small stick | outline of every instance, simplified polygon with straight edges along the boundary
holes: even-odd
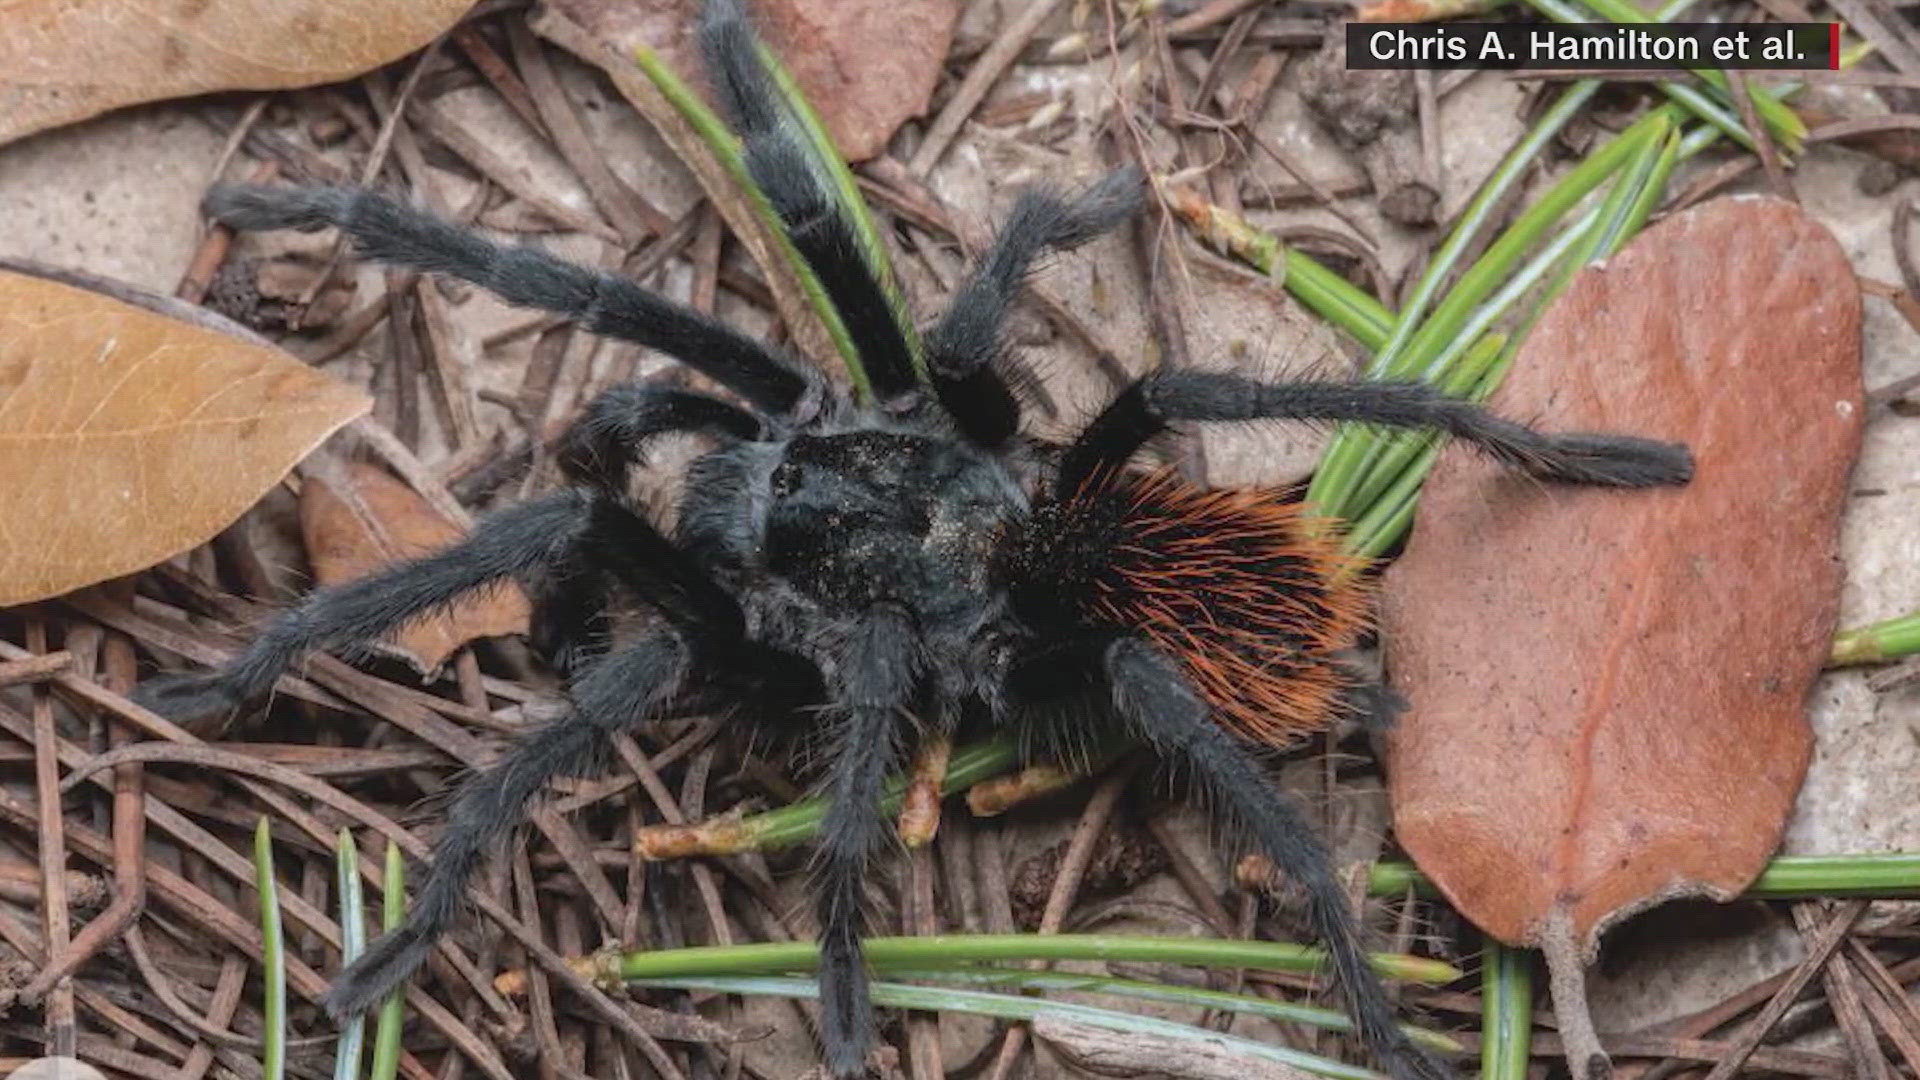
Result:
[[[1866,910],[1866,900],[1852,900],[1840,904],[1833,916],[1809,943],[1806,957],[1781,986],[1756,1018],[1741,1031],[1726,1056],[1716,1063],[1705,1080],[1730,1080],[1744,1065],[1765,1036],[1778,1022],[1805,986],[1846,938],[1853,925]]]
[[[953,139],[991,88],[1010,67],[1045,20],[1059,7],[1061,0],[1030,0],[1028,6],[1005,25],[995,39],[973,64],[957,89],[930,128],[908,164],[909,172],[925,177],[947,150]]]
[[[452,32],[452,39],[506,103],[535,133],[546,136],[548,131],[528,86],[471,23],[461,25]],[[508,20],[510,32],[519,25]]]
[[[41,902],[44,955],[57,958],[69,950],[69,914],[65,872],[67,842],[57,750],[60,741],[55,724],[50,688],[44,682],[32,686],[31,703],[39,862],[42,876]],[[47,995],[44,1014],[48,1056],[76,1057],[76,1022],[73,988],[69,979],[61,976],[39,992]],[[30,618],[26,625],[27,649],[41,656],[49,652],[44,618]]]
[[[1776,195],[1784,199],[1797,202],[1798,198],[1782,166],[1778,152],[1766,127],[1760,119],[1745,76],[1738,68],[1730,67],[1726,70],[1729,93],[1735,103],[1744,126],[1751,136],[1770,185]]]
[[[621,233],[592,215],[574,210],[546,194],[525,171],[435,105],[416,99],[406,110],[427,134],[488,178],[556,223],[574,231],[588,234],[616,245],[625,243]]]
[[[663,235],[672,230],[674,220],[642,197],[613,172],[598,144],[588,135],[571,100],[562,88],[540,43],[522,20],[508,20],[508,39],[526,86],[556,149],[573,169],[597,207],[621,234],[626,248],[636,246],[649,235]]]
[[[1822,971],[1822,982],[1830,1005],[1858,1075],[1863,1080],[1893,1080],[1886,1056],[1880,1051],[1868,1013],[1869,1006],[1863,998],[1872,996],[1870,988],[1863,993],[1863,979],[1843,955],[1835,955]],[[1811,903],[1797,903],[1792,906],[1792,917],[1800,935],[1810,943],[1819,931],[1818,905]]]
[[[1126,762],[1113,770],[1092,795],[1061,859],[1055,881],[1036,932],[1042,935],[1058,934],[1072,906],[1091,859],[1095,847],[1136,770],[1136,762]],[[988,1079],[1007,1080],[1026,1040],[1027,1026],[1018,1024],[1008,1027]],[[1044,960],[1028,964],[1031,970],[1043,970],[1048,966]]]
[[[81,930],[64,948],[50,949],[47,964],[20,992],[23,1000],[37,1000],[128,929],[144,909],[146,890],[146,858],[143,769],[136,764],[115,769],[112,810],[114,887],[113,901]],[[118,632],[107,638],[105,683],[110,690],[123,694],[131,691],[136,680],[136,661],[131,642]],[[115,723],[108,728],[112,746],[126,745],[132,738],[125,724]],[[59,888],[62,908],[66,905],[64,882]]]
[[[1556,905],[1549,915],[1540,946],[1548,961],[1551,992],[1567,1065],[1575,1080],[1607,1080],[1612,1074],[1612,1065],[1594,1028],[1584,983],[1585,957],[1573,929],[1571,911],[1563,904]]]
[[[393,106],[387,110],[358,179],[362,186],[370,185],[385,165],[405,103],[412,95],[429,63],[437,53],[442,38],[437,38],[418,55],[394,97]],[[303,308],[310,305],[336,273],[345,248],[345,238],[337,233],[326,262],[297,302]],[[370,97],[377,101],[382,96],[376,88],[384,88],[384,83],[377,75],[368,77],[366,81]],[[356,114],[353,110],[347,110],[350,119]]]
[[[913,761],[898,817],[897,832],[903,845],[910,849],[921,848],[932,842],[939,828],[941,793],[952,748],[951,736],[938,733],[926,739]]]
[[[0,662],[0,687],[44,682],[68,670],[74,657],[68,652],[63,650],[34,655],[20,660]]]

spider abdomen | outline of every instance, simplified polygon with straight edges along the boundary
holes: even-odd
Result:
[[[1336,532],[1275,492],[1256,489],[1202,489],[1167,473],[1107,473],[1097,476],[1067,499],[1038,507],[1016,535],[1002,564],[1017,615],[1041,628],[1059,629],[1062,622],[1138,633],[1178,660],[1221,724],[1253,742],[1275,744],[1329,722],[1351,680],[1334,655],[1353,645],[1366,624],[1370,596],[1363,574],[1365,560],[1342,552]]]

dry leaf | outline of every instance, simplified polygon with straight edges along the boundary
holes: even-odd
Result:
[[[750,6],[755,26],[792,74],[842,153],[856,162],[880,155],[899,124],[926,111],[948,52],[959,11],[957,0],[758,0]],[[620,56],[630,56],[637,45],[651,45],[686,82],[704,90],[707,84],[692,35],[701,0],[550,0],[551,9],[585,29]]]
[[[1539,485],[1456,449],[1427,485],[1411,546],[1386,578],[1384,637],[1393,680],[1413,704],[1392,740],[1391,785],[1398,837],[1454,904],[1486,931],[1511,944],[1537,944],[1549,918],[1560,920],[1581,952],[1592,950],[1598,928],[1631,911],[1682,893],[1728,898],[1749,884],[1776,847],[1809,758],[1806,694],[1830,647],[1839,596],[1838,523],[1862,429],[1860,296],[1844,252],[1824,228],[1784,201],[1744,198],[1718,200],[1655,226],[1609,263],[1585,269],[1536,329],[1495,407],[1553,430],[1616,430],[1687,442],[1698,460],[1688,488],[1631,493]]]
[[[317,582],[325,586],[353,580],[398,561],[438,550],[460,539],[463,531],[434,510],[419,494],[375,466],[354,463],[325,480],[311,476],[303,488],[300,507],[302,529]],[[455,650],[475,638],[527,633],[530,610],[528,600],[518,585],[507,583],[495,589],[478,593],[402,627],[390,640],[396,651],[424,675],[436,671]]]
[[[5,33],[0,34],[0,143],[129,104],[224,90],[292,88],[338,81],[377,68],[426,45],[472,7],[470,0],[343,0],[339,2],[290,4],[274,0],[194,0],[161,6],[118,0],[19,0],[4,7]]]
[[[276,349],[185,324],[84,290],[21,274],[0,271],[0,606],[35,600],[139,570],[204,542],[233,521],[326,436],[369,408],[363,393],[327,378]]]

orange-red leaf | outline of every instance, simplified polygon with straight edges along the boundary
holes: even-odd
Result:
[[[372,465],[354,464],[329,481],[312,477],[303,488],[300,507],[302,529],[317,582],[325,586],[353,580],[393,563],[440,549],[460,539],[462,529],[445,519],[412,489]],[[391,637],[392,647],[424,674],[434,672],[456,649],[476,638],[527,632],[530,606],[519,586],[508,582],[492,590],[477,593],[403,627]]]
[[[291,88],[337,81],[369,71],[424,46],[472,6],[469,0],[343,0],[291,3],[280,0],[194,0],[164,5],[115,0],[13,0],[0,10],[0,142],[130,104],[222,90]]]
[[[16,273],[0,272],[0,606],[44,598],[147,567],[206,541],[240,515],[326,436],[368,408],[363,393],[327,378],[278,350],[189,325],[83,290]]]
[[[1689,488],[1630,493],[1539,485],[1455,449],[1428,484],[1409,550],[1386,577],[1384,635],[1392,677],[1413,705],[1392,741],[1392,793],[1399,839],[1454,903],[1481,927],[1507,943],[1535,944],[1549,916],[1562,911],[1582,948],[1612,918],[1675,894],[1731,895],[1746,886],[1776,847],[1809,758],[1806,693],[1831,644],[1841,579],[1837,528],[1863,420],[1859,292],[1844,252],[1823,227],[1786,202],[1744,198],[1719,200],[1655,226],[1609,263],[1585,269],[1536,329],[1495,407],[1553,430],[1615,430],[1687,442],[1698,460]]]

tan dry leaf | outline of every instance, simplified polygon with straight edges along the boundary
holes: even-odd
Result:
[[[1698,465],[1688,488],[1628,493],[1537,484],[1456,449],[1428,483],[1408,551],[1386,576],[1383,635],[1393,680],[1413,704],[1392,738],[1391,790],[1399,839],[1454,904],[1485,931],[1510,944],[1539,944],[1550,920],[1560,922],[1573,949],[1590,955],[1598,930],[1622,915],[1679,894],[1731,897],[1750,882],[1774,851],[1809,760],[1806,695],[1831,646],[1839,595],[1838,524],[1863,426],[1859,292],[1845,254],[1826,229],[1788,202],[1741,197],[1712,202],[1653,227],[1607,264],[1586,268],[1535,330],[1494,407],[1552,430],[1621,431],[1688,442]]]
[[[952,0],[757,0],[749,5],[755,27],[791,73],[841,151],[851,160],[862,161],[882,153],[895,130],[906,120],[926,111],[950,47],[961,5]],[[642,43],[654,48],[683,80],[704,92],[707,82],[692,35],[702,0],[550,0],[549,7],[625,57]]]
[[[185,0],[151,5],[120,0],[13,0],[0,9],[0,143],[129,104],[224,90],[293,88],[338,81],[375,69],[426,45],[471,7],[471,0],[340,0],[330,3],[271,0]]]
[[[441,516],[415,491],[375,466],[357,462],[337,472],[330,481],[311,476],[303,488],[300,506],[301,526],[316,579],[323,586],[353,580],[401,560],[433,552],[461,539],[461,529]],[[391,638],[393,649],[424,675],[436,671],[454,651],[475,638],[527,633],[530,610],[528,600],[517,584],[510,583],[476,594],[400,628]]]
[[[237,518],[317,444],[370,406],[364,393],[319,374],[284,352],[179,322],[94,293],[30,276],[0,270],[0,607],[45,598],[147,567],[206,541]]]

